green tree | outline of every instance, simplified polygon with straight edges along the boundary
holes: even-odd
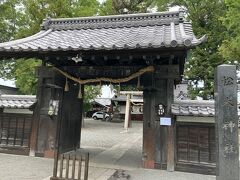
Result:
[[[226,38],[223,42],[222,46],[220,48],[220,52],[223,57],[227,60],[232,63],[240,64],[240,20],[239,22],[240,16],[240,0],[225,0],[226,5],[227,7],[227,11],[226,16],[223,16],[221,20],[222,20],[223,24],[227,29],[227,33],[228,33]]]
[[[123,14],[142,13],[150,12],[150,11],[158,4],[160,8],[160,3],[159,1],[151,0],[130,0],[132,1],[126,0],[107,0],[101,5],[100,10],[100,15],[112,15]],[[162,3],[163,7],[162,5],[162,8],[167,6],[164,5],[167,3]],[[165,1],[167,0],[161,0],[161,2]]]
[[[224,63],[225,61],[219,53],[218,54],[219,48],[225,38],[226,34],[226,28],[222,24],[220,17],[224,16],[226,12],[226,8],[225,4],[223,0],[214,0],[210,1],[206,0],[142,0],[136,0],[131,1],[127,0],[108,0],[102,4],[100,14],[119,14],[130,13],[147,12],[153,10],[153,8],[157,6],[159,11],[166,10],[169,8],[174,6],[178,6],[186,10],[187,10],[186,18],[192,22],[193,29],[195,34],[199,37],[206,34],[208,37],[208,41],[202,45],[191,51],[190,51],[188,60],[185,67],[185,78],[189,80],[190,84],[190,88],[189,89],[192,99],[196,98],[196,96],[200,96],[204,99],[208,99],[213,98],[213,91],[214,69],[217,65]],[[204,84],[202,87],[198,87],[200,82]]]
[[[44,19],[44,18],[49,17],[53,18],[70,17],[90,16],[97,15],[99,7],[99,2],[96,0],[30,0],[6,0],[0,4],[0,42],[26,37],[34,34],[40,31],[40,26]],[[22,59],[17,61],[13,60],[0,60],[0,75],[2,78],[15,80],[16,86],[20,89],[21,93],[35,94],[35,90],[36,80],[34,77],[34,67],[39,65],[40,61],[34,60],[26,60]],[[29,71],[23,71],[27,69]],[[28,80],[25,78],[29,77]]]
[[[9,0],[7,1],[0,2],[0,42],[2,42],[7,41],[12,39],[16,33],[17,28],[22,25],[20,20],[23,16],[22,12],[21,14],[20,0]]]
[[[179,6],[187,10],[186,18],[192,22],[193,29],[195,34],[199,37],[206,34],[208,38],[207,42],[193,50],[191,50],[185,68],[185,77],[190,83],[190,88],[189,88],[192,99],[196,98],[196,96],[200,96],[204,99],[209,99],[213,98],[214,72],[214,68],[218,65],[226,62],[218,52],[219,48],[226,36],[226,27],[223,26],[220,17],[225,16],[226,12],[226,8],[225,4],[223,0],[200,0],[169,0],[168,6]],[[199,82],[201,82],[205,85],[202,87],[198,86]]]
[[[86,112],[90,110],[92,106],[91,105],[92,100],[98,96],[102,95],[101,94],[101,86],[97,85],[98,86],[89,85],[85,85],[84,88],[84,112]]]
[[[37,79],[35,77],[35,67],[39,66],[40,65],[40,61],[35,59],[24,59],[20,60],[17,60],[15,64],[15,67],[12,73],[14,77],[18,77],[16,82],[15,82],[17,87],[21,87],[20,89],[20,93],[25,94],[33,94],[33,92],[36,92]]]
[[[24,16],[23,12],[22,11],[21,0],[8,0],[0,2],[0,42],[3,42],[11,40],[16,38],[16,35],[19,28],[23,25],[23,21],[22,20]],[[11,59],[12,60],[1,60],[0,63],[0,77],[6,79],[15,79],[14,73],[13,72],[15,65],[15,61]]]

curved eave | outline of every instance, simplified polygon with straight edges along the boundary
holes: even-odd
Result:
[[[164,45],[154,46],[150,44],[147,46],[141,46],[137,45],[132,47],[127,46],[121,47],[117,47],[109,48],[105,47],[97,48],[90,47],[88,48],[84,48],[80,46],[77,48],[67,47],[69,48],[63,48],[59,47],[57,48],[53,48],[49,47],[45,49],[41,48],[35,49],[24,49],[20,48],[16,49],[10,48],[5,48],[1,47],[0,50],[0,57],[5,58],[20,58],[29,57],[27,58],[34,57],[38,57],[49,56],[50,54],[63,53],[72,53],[81,51],[86,53],[94,51],[97,53],[97,52],[116,51],[129,51],[133,50],[136,51],[143,50],[147,51],[152,50],[157,50],[161,51],[162,50],[166,51],[169,50],[169,51],[174,50],[180,50],[184,51],[195,48],[197,46],[205,42],[205,36],[201,38],[194,41],[190,46],[180,45],[173,47],[170,45]]]
[[[31,41],[39,39],[49,34],[52,30],[50,29],[51,30],[44,31],[44,30],[37,33],[31,36],[24,38],[11,41],[7,42],[0,43],[0,48],[1,52],[3,50],[13,49],[14,48],[10,48],[10,47],[19,45],[23,43],[31,42]]]
[[[198,39],[192,34],[189,23],[181,23],[176,25],[172,22],[170,26],[157,26],[141,27],[129,29],[125,28],[121,29],[105,29],[92,31],[90,30],[82,36],[82,34],[85,30],[80,31],[76,30],[68,31],[55,31],[51,29],[46,31],[42,31],[32,36],[25,38],[4,43],[0,43],[0,57],[4,57],[8,58],[15,57],[35,57],[42,56],[56,52],[72,52],[81,51],[85,52],[92,51],[98,51],[139,50],[163,50],[174,49],[187,50],[193,48],[206,41],[206,35],[199,39]],[[125,39],[115,40],[117,35],[121,35]],[[186,26],[188,34],[187,35],[183,27]],[[100,36],[97,32],[103,33]],[[148,30],[152,31],[148,35]],[[133,39],[135,36],[140,38]],[[133,30],[135,34],[131,35]]]
[[[165,53],[168,51],[170,53],[182,51],[187,51],[196,47],[196,46],[185,47],[183,46],[181,47],[173,47],[175,48],[170,47],[166,48],[167,47],[161,48],[139,48],[117,49],[105,50],[107,49],[101,50],[102,49],[96,50],[90,50],[92,49],[85,50],[81,49],[67,50],[62,50],[42,51],[0,51],[0,57],[1,59],[22,58],[34,58],[43,59],[46,57],[58,56],[58,57],[62,55],[70,56],[74,56],[75,57],[80,51],[81,53],[81,54],[104,55],[105,53],[107,54],[113,52],[117,55],[118,51],[120,56],[123,52],[130,53],[134,53],[135,51],[138,55],[141,51],[144,55],[144,53],[157,52],[161,55],[161,52]]]

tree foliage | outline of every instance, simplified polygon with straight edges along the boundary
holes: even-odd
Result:
[[[226,5],[227,7],[227,11],[226,16],[223,16],[221,20],[222,20],[223,24],[227,29],[227,35],[228,35],[225,39],[221,47],[220,48],[220,52],[223,57],[232,63],[240,64],[240,0],[225,0]]]
[[[101,86],[87,85],[85,85],[84,88],[84,112],[86,112],[90,110],[92,106],[91,104],[92,100],[99,96],[100,94],[101,96]]]
[[[125,14],[140,13],[144,13],[153,11],[157,7],[161,10],[165,10],[168,4],[168,0],[106,0],[100,7],[100,15],[110,15]]]
[[[226,14],[226,8],[225,4],[223,0],[200,0],[173,0],[169,1],[169,6],[179,6],[187,10],[186,18],[192,22],[193,29],[195,34],[199,37],[207,34],[208,40],[203,45],[199,46],[195,49],[190,51],[187,62],[185,68],[185,79],[189,80],[190,86],[189,90],[192,99],[195,99],[197,95],[205,99],[209,99],[213,98],[214,74],[214,70],[216,66],[225,62],[225,61],[219,52],[219,48],[224,40],[226,36],[226,27],[223,26],[220,18]],[[204,86],[199,86],[200,81]]]
[[[40,30],[40,26],[44,18],[49,17],[55,18],[64,17],[74,17],[100,15],[125,14],[149,12],[157,9],[162,11],[174,6],[179,6],[187,10],[186,18],[192,22],[194,33],[199,37],[206,34],[208,37],[208,41],[202,45],[190,51],[185,68],[185,78],[189,80],[190,84],[190,93],[193,99],[200,95],[204,99],[208,99],[213,97],[213,84],[214,68],[218,65],[224,63],[239,63],[240,55],[240,24],[239,20],[240,16],[239,10],[240,0],[189,0],[107,0],[100,5],[97,0],[8,0],[0,2],[0,42],[7,41],[12,39],[25,37],[34,34]],[[0,76],[9,79],[15,79],[17,85],[23,93],[34,93],[34,85],[36,81],[34,78],[29,78],[29,81],[25,81],[26,77],[30,77],[33,75],[30,69],[39,63],[34,60],[21,60],[16,63],[12,61],[1,61],[0,66]],[[199,87],[199,82],[203,83],[203,87]],[[25,73],[22,69],[29,69]],[[27,84],[22,82],[27,82]]]
[[[12,73],[13,73],[14,77],[18,77],[16,83],[17,88],[18,87],[22,87],[20,89],[20,93],[25,94],[31,94],[34,92],[36,92],[37,79],[35,77],[35,67],[40,65],[40,61],[39,61],[35,59],[23,59],[15,62],[15,67]]]
[[[96,0],[34,0],[7,0],[0,3],[0,42],[7,41],[13,39],[17,39],[29,36],[34,34],[38,32],[44,19],[48,17],[55,18],[67,17],[86,16],[90,16],[97,15],[99,7],[99,2]],[[0,76],[5,79],[10,79],[15,80],[16,86],[20,89],[21,93],[30,94],[36,94],[35,90],[36,80],[34,74],[35,66],[38,66],[40,62],[33,59],[27,60],[21,59],[16,61],[14,60],[0,60]]]
[[[14,38],[16,34],[17,29],[22,25],[22,21],[21,20],[23,16],[23,13],[20,11],[22,10],[20,6],[21,2],[20,0],[9,0],[1,2],[0,3],[0,42],[2,42],[10,40]]]
[[[166,10],[171,7],[178,6],[186,10],[187,11],[186,18],[192,22],[193,29],[195,34],[199,37],[207,34],[208,41],[202,45],[193,50],[189,52],[188,60],[185,67],[185,77],[189,82],[190,86],[189,90],[190,94],[193,99],[199,96],[204,99],[208,99],[213,98],[213,90],[214,70],[216,66],[227,61],[219,53],[219,48],[227,35],[226,31],[226,27],[223,26],[220,18],[225,15],[227,9],[223,0],[213,0],[211,1],[205,0],[148,0],[132,1],[126,0],[107,0],[104,5],[101,12],[105,12],[102,14],[106,14],[106,11],[112,14],[122,14],[127,13],[146,12],[150,11],[157,6],[159,10]],[[203,86],[199,86],[202,82]]]

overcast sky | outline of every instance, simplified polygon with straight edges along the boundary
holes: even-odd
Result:
[[[8,86],[13,87],[15,87],[15,85],[14,81],[11,81],[7,80],[7,81],[2,79],[1,77],[0,79],[0,85]]]

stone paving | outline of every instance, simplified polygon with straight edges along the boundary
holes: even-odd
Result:
[[[91,161],[89,166],[106,168],[118,170],[125,170],[125,174],[128,175],[130,180],[189,180],[193,179],[198,180],[216,180],[215,176],[212,176],[195,174],[179,172],[170,172],[158,170],[142,169],[142,123],[138,122],[134,123],[127,133],[124,133],[123,128],[123,124],[119,124],[104,122],[98,123],[95,121],[91,121],[87,120],[85,124],[84,130],[82,134],[82,146],[85,150],[90,152]],[[114,180],[118,178],[111,178],[108,180]]]
[[[171,172],[145,169],[141,168],[142,144],[142,123],[133,123],[133,127],[127,133],[123,131],[123,124],[105,122],[89,119],[85,121],[85,125],[82,132],[82,148],[78,151],[86,151],[90,152],[90,157],[89,180],[121,180],[112,175],[117,172],[123,170],[129,180],[193,180],[191,179],[200,180],[216,180],[215,176],[210,176],[179,172]],[[31,157],[0,154],[0,180],[48,180],[52,173],[53,163],[52,159],[37,158]]]
[[[51,176],[53,167],[53,161],[52,159],[40,158],[24,156],[13,155],[3,154],[0,153],[0,180],[40,180],[45,178]]]
[[[87,120],[85,124],[84,130],[82,133],[82,148],[90,152],[91,161],[90,163],[103,167],[113,168],[122,168],[123,166],[127,169],[135,169],[141,167],[142,145],[142,123],[134,123],[133,126],[127,133],[123,131],[123,123],[113,123],[89,120]]]

